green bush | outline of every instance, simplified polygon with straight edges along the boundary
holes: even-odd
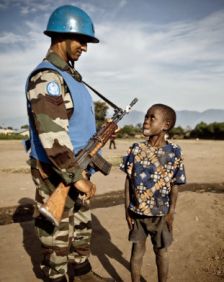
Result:
[[[176,127],[172,129],[169,133],[169,137],[172,138],[183,139],[185,136],[185,131],[182,127],[178,126],[180,127]]]
[[[192,138],[210,139],[223,140],[224,140],[224,122],[220,123],[215,122],[210,124],[207,124],[203,122],[201,122],[191,131],[190,136]]]
[[[136,126],[130,125],[126,125],[122,128],[121,128],[117,135],[118,138],[131,137],[135,137],[136,134],[138,134],[142,133],[142,129],[138,126],[134,127]]]
[[[19,134],[14,133],[10,134],[4,134],[0,133],[0,140],[21,140],[26,139],[29,137],[27,136],[23,136]]]

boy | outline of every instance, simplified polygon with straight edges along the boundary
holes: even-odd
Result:
[[[129,236],[129,240],[133,242],[131,258],[130,261],[132,282],[140,282],[141,269],[147,236],[150,235],[155,255],[159,282],[163,282],[167,281],[168,273],[168,254],[167,247],[172,243],[172,228],[178,192],[178,185],[184,184],[186,181],[181,150],[178,146],[166,140],[166,136],[170,130],[174,127],[176,119],[176,114],[174,110],[168,106],[161,104],[155,104],[149,108],[145,117],[143,128],[143,134],[148,139],[144,142],[133,144],[129,150],[128,155],[123,158],[121,168],[127,175],[125,183],[125,202],[126,218],[130,231]]]

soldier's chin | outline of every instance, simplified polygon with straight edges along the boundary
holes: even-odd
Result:
[[[143,135],[147,137],[148,136],[150,136],[150,130],[146,129],[143,130]]]

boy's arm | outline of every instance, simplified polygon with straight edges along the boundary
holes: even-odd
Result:
[[[126,218],[128,225],[129,229],[132,229],[133,221],[133,220],[130,216],[128,208],[130,203],[130,180],[128,176],[127,175],[125,182],[125,212]]]
[[[173,185],[171,189],[170,198],[170,206],[169,213],[173,213],[174,214],[175,212],[176,204],[178,196],[178,187],[177,185]]]
[[[166,219],[168,226],[169,230],[172,231],[174,217],[176,205],[177,200],[178,196],[178,187],[179,186],[176,185],[172,186],[170,194],[170,206],[168,214],[166,215]]]

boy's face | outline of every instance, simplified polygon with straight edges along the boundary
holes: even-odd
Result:
[[[153,136],[159,136],[160,134],[165,132],[166,131],[163,131],[168,129],[168,125],[164,118],[164,114],[162,109],[158,107],[151,107],[147,112],[143,125],[143,132],[144,136],[148,137]]]

